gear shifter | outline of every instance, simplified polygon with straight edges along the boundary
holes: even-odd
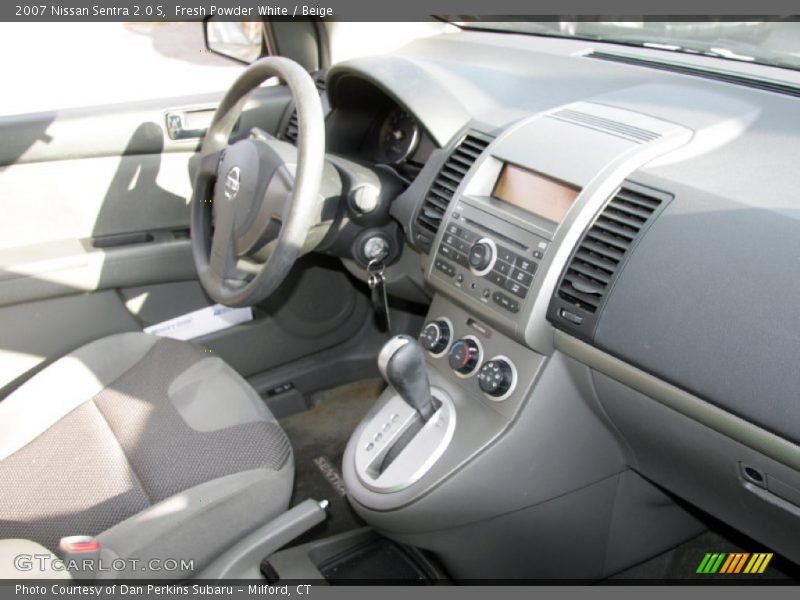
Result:
[[[414,339],[405,335],[398,335],[393,337],[384,345],[379,354],[378,361],[379,370],[388,384],[392,386],[402,399],[417,411],[424,422],[428,421],[435,411],[424,355],[420,344]]]

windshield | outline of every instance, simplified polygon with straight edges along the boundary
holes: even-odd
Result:
[[[463,28],[480,29],[591,40],[654,48],[661,50],[712,56],[736,61],[756,63],[791,69],[800,70],[800,21],[717,22],[713,21],[693,22],[570,21],[530,22],[513,21],[503,22],[460,17],[450,22]]]

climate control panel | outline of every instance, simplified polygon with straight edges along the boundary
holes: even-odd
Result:
[[[419,337],[421,343],[431,356],[446,358],[448,366],[459,379],[474,382],[475,389],[494,401],[506,400],[515,390],[517,383],[517,369],[512,360],[504,355],[496,355],[486,361],[484,348],[477,335],[464,335],[454,340],[455,332],[452,322],[447,317],[440,317],[426,323]]]

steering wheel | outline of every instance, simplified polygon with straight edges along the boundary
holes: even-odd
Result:
[[[201,284],[211,298],[225,305],[239,307],[253,305],[269,296],[282,282],[299,256],[311,250],[309,232],[320,220],[321,205],[320,186],[324,166],[325,138],[323,111],[316,86],[308,73],[295,61],[278,57],[267,57],[254,62],[237,78],[217,109],[202,144],[191,204],[190,226],[193,257]],[[276,140],[244,139],[229,145],[229,139],[251,91],[273,75],[288,84],[297,113],[299,130],[296,146]]]

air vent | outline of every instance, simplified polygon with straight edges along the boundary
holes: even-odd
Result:
[[[283,137],[288,141],[295,144],[297,140],[299,130],[298,121],[297,111],[293,110],[285,129]]]
[[[670,199],[671,195],[630,182],[626,182],[608,202],[585,233],[572,255],[562,276],[548,310],[548,319],[555,325],[588,340],[592,339],[598,318],[609,291],[632,249],[658,214]]]
[[[296,110],[293,109],[292,113],[285,127],[282,138],[296,145],[299,130],[298,119]],[[321,77],[315,80],[315,85],[320,94],[323,104],[323,108],[326,114],[329,108],[327,103],[326,90],[326,85],[324,77]]]
[[[661,137],[659,133],[607,118],[572,109],[564,109],[547,115],[551,118],[567,122],[615,136],[623,138],[636,143],[645,143],[657,140]]]
[[[417,230],[415,236],[415,240],[419,249],[428,252],[442,222],[444,215],[455,192],[468,171],[490,143],[493,138],[476,132],[470,132],[466,136],[451,153],[434,180],[423,202],[416,219]]]
[[[585,56],[595,59],[667,71],[680,74],[693,76],[758,89],[764,91],[793,96],[800,97],[800,87],[773,80],[763,80],[745,76],[729,71],[714,71],[690,65],[607,52],[593,51]]]

